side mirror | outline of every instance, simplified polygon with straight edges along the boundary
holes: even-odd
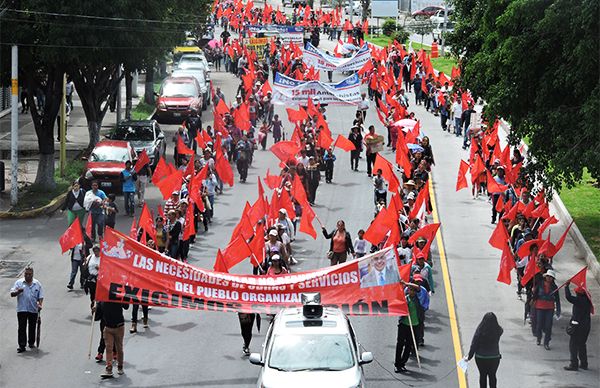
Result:
[[[86,156],[82,156],[81,159],[83,161],[87,161],[88,159],[88,157]]]
[[[374,360],[373,354],[370,352],[363,352],[361,355],[359,364],[362,365],[370,363]]]
[[[260,353],[252,353],[251,355],[250,353],[249,359],[250,363],[254,365],[264,366],[264,362],[262,361],[262,357]]]
[[[162,133],[160,133],[157,135],[157,139],[161,140],[165,138],[164,133],[160,132]]]
[[[157,92],[153,92],[153,95],[156,97],[160,97],[160,96]]]

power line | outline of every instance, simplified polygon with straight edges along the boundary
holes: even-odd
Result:
[[[0,45],[9,46],[15,45],[25,47],[35,47],[58,48],[83,49],[112,49],[119,50],[117,49],[133,50],[164,49],[171,50],[175,47],[171,46],[104,46],[82,45],[62,45],[44,44],[30,43],[8,42],[0,42]]]
[[[125,21],[129,22],[133,21],[149,23],[168,24],[189,24],[194,22],[171,21],[152,19],[130,18],[110,17],[96,16],[92,15],[74,14],[59,13],[51,12],[47,12],[27,10],[21,10],[8,8],[7,11],[24,14],[41,15],[61,17],[71,17],[100,20]],[[200,15],[192,15],[200,18],[205,17]]]

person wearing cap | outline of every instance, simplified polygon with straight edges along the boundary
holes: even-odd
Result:
[[[504,195],[504,193],[492,193],[492,219],[491,223],[494,224],[496,223],[496,217],[501,218],[504,211],[498,212],[496,209],[496,205],[501,195]],[[498,166],[496,169],[496,175],[492,178],[500,185],[507,185],[505,178],[505,172],[503,166]],[[506,195],[505,198],[506,200]]]
[[[416,187],[414,180],[410,179],[404,183],[402,191],[403,191],[403,197],[408,197],[412,192],[413,196],[413,201],[416,195],[416,191],[415,187]]]
[[[555,313],[557,318],[560,317],[561,309],[559,293],[557,291],[557,286],[554,281],[556,277],[555,271],[550,269],[543,274],[543,282],[537,283],[533,291],[533,298],[536,316],[535,322],[537,342],[537,345],[541,345],[542,337],[544,333],[544,346],[546,350],[550,350],[549,344],[551,340],[553,321],[553,316]]]
[[[374,201],[376,205],[381,201],[383,201],[384,205],[387,205],[387,185],[386,181],[382,178],[382,169],[378,169],[375,176],[373,177],[374,195]]]
[[[395,373],[407,373],[405,365],[414,349],[412,336],[411,332],[416,330],[416,328],[419,324],[419,319],[420,311],[426,311],[429,307],[429,299],[428,294],[425,288],[415,283],[407,283],[400,279],[401,284],[406,288],[404,289],[409,315],[400,317],[398,324],[398,330],[394,365],[395,367]]]
[[[278,276],[288,274],[289,272],[287,269],[282,266],[282,263],[280,255],[276,254],[274,254],[271,258],[271,264],[267,272],[267,276]]]
[[[100,261],[100,247],[97,243],[92,247],[92,251],[85,260],[85,264],[84,265],[87,269],[88,274],[87,278],[85,282],[85,290],[89,292],[91,304],[93,307],[95,300],[96,285]]]
[[[282,264],[286,267],[289,265],[288,260],[288,255],[287,250],[285,246],[279,239],[279,234],[277,228],[272,228],[268,233],[268,240],[265,244],[265,263],[262,264],[268,264],[273,256],[277,255],[283,260]]]
[[[409,236],[408,236],[404,234],[403,233],[400,239],[400,244],[397,248],[398,256],[402,265],[407,264],[412,262],[412,248],[408,242]]]
[[[179,191],[173,191],[170,197],[166,201],[163,208],[164,210],[164,214],[167,215],[170,211],[175,210],[179,208],[179,203],[180,199],[179,195]]]
[[[570,364],[564,367],[565,370],[576,371],[580,368],[584,370],[588,370],[588,363],[586,342],[591,328],[591,314],[593,307],[588,293],[586,289],[579,286],[575,288],[575,295],[571,294],[570,283],[565,286],[565,298],[573,305],[571,318],[569,323],[574,330],[570,335],[569,345],[570,357]]]
[[[430,265],[425,261],[425,256],[422,252],[418,252],[415,257],[415,262],[411,268],[411,272],[414,276],[419,275],[422,279],[422,284],[431,294],[435,293],[434,283],[432,273],[432,269]]]

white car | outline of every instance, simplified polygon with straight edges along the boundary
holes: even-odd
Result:
[[[284,387],[289,388],[300,387],[363,387],[365,383],[362,365],[373,362],[373,355],[369,352],[360,352],[360,346],[348,318],[337,308],[324,307],[319,304],[307,304],[300,308],[288,308],[281,311],[276,315],[267,332],[262,352],[251,354],[249,361],[253,364],[262,366],[256,386],[261,388]]]
[[[210,66],[204,54],[200,53],[190,53],[182,55],[177,65],[176,69],[180,69],[184,70],[189,69],[200,69],[204,70],[206,74],[207,80],[210,80]]]
[[[439,24],[444,22],[444,10],[442,9],[443,10],[439,10],[432,16],[430,18],[431,23],[435,26]],[[448,11],[447,9],[447,20],[449,23],[451,17],[453,13],[453,9],[449,9]]]
[[[432,35],[433,39],[437,39],[439,42],[444,32],[444,24],[443,22],[436,25],[435,25],[432,31]],[[452,33],[454,30],[454,26],[453,22],[447,21],[445,31],[445,33]]]
[[[345,14],[350,15],[351,11],[353,11],[354,15],[358,16],[362,15],[362,5],[361,1],[358,1],[354,0],[352,6],[352,10],[350,4],[346,5],[345,10]]]

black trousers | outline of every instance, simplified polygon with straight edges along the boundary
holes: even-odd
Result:
[[[18,344],[20,348],[25,348],[28,343],[30,347],[35,346],[36,332],[36,327],[38,315],[37,313],[25,312],[17,312],[18,324]],[[26,330],[28,325],[28,331]]]
[[[353,170],[357,170],[360,157],[360,151],[358,150],[352,150],[351,152],[350,150],[351,164],[351,169]]]
[[[411,331],[409,326],[401,323],[398,323],[398,329],[395,360],[394,364],[396,368],[404,367],[410,356],[413,346]]]
[[[378,153],[367,153],[366,155],[367,169],[367,173],[368,175],[372,175],[372,167],[374,164],[377,154]]]
[[[589,323],[586,325],[582,325],[576,329],[575,333],[570,336],[569,346],[571,365],[576,367],[579,366],[586,367],[588,366],[586,342],[590,331],[590,327]]]
[[[487,388],[487,383],[489,378],[490,388],[496,388],[497,384],[496,373],[500,362],[500,358],[486,359],[476,357],[475,359],[479,372],[480,376],[479,380],[480,388]]]
[[[252,337],[252,328],[254,324],[255,318],[255,314],[248,314],[250,315],[250,319],[246,320],[241,320],[240,318],[240,323],[241,333],[243,338],[244,344],[245,347],[249,347]]]
[[[500,194],[492,194],[492,221],[495,222],[497,217],[500,220],[503,214],[503,211],[499,212],[496,209],[496,205],[500,197]]]
[[[333,165],[329,166],[327,166],[325,170],[325,177],[326,181],[332,181],[333,175]]]
[[[132,311],[132,323],[137,323],[138,319],[138,313],[140,306],[139,304],[133,304]],[[141,305],[142,310],[143,314],[143,318],[148,319],[148,306],[146,305]]]

